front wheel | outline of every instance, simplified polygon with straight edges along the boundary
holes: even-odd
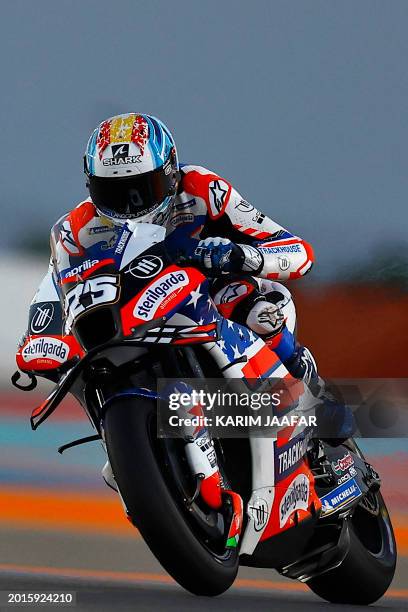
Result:
[[[173,475],[165,470],[163,463],[168,463],[165,456],[161,456],[155,430],[155,402],[146,398],[122,398],[111,403],[105,416],[104,425],[107,450],[110,462],[118,487],[131,518],[152,552],[170,575],[183,587],[194,594],[212,596],[221,594],[231,586],[235,579],[238,569],[238,549],[225,549],[225,539],[211,545],[210,530],[202,531],[199,523],[195,524],[173,481]],[[214,532],[222,519],[219,514],[214,523]],[[197,510],[210,524],[213,517],[205,515]]]
[[[340,566],[306,582],[312,591],[324,599],[332,603],[362,605],[368,605],[376,601],[384,595],[392,581],[394,575],[397,555],[394,535],[389,515],[381,494],[377,492],[368,494],[360,503],[349,521],[350,535],[350,547],[347,555]]]

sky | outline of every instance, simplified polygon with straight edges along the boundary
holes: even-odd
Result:
[[[174,132],[181,161],[206,166],[231,181],[246,199],[315,247],[317,277],[334,276],[342,266],[368,261],[375,249],[407,248],[407,224],[408,71],[407,0],[346,0],[253,0],[191,1],[85,0],[3,0],[0,36],[1,203],[7,219],[0,226],[0,248],[9,250],[22,245],[37,231],[45,238],[56,219],[86,197],[82,158],[90,131],[106,117],[127,111],[144,112],[159,116]]]

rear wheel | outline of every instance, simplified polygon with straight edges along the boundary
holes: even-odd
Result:
[[[105,416],[104,427],[109,458],[116,481],[131,518],[151,550],[166,570],[181,585],[194,594],[212,596],[221,594],[231,586],[235,579],[238,569],[238,549],[225,549],[225,532],[222,515],[194,504],[189,510],[184,500],[182,492],[184,485],[181,481],[182,465],[175,469],[177,452],[170,458],[166,456],[166,449],[158,444],[155,428],[156,403],[146,398],[122,398],[111,403]]]
[[[308,581],[308,585],[317,595],[332,603],[368,605],[378,600],[387,590],[394,576],[396,561],[396,545],[390,518],[382,496],[378,492],[368,494],[360,503],[349,521],[350,533],[350,547],[346,557],[340,566]]]

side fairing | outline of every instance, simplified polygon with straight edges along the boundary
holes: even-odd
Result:
[[[38,289],[30,306],[27,332],[21,342],[15,358],[20,371],[46,372],[58,369],[65,363],[85,353],[71,331],[73,319],[87,309],[78,302],[90,278],[97,276],[97,288],[112,293],[113,285],[118,277],[118,271],[128,265],[137,255],[164,238],[165,230],[158,226],[142,224],[132,227],[127,224],[115,225],[108,220],[94,215],[93,204],[85,203],[76,210],[77,214],[64,217],[54,226],[51,237],[51,261],[49,269]],[[98,298],[94,297],[93,302],[88,302],[88,307],[98,307]],[[90,289],[95,288],[94,280]]]
[[[84,353],[73,336],[65,334],[63,328],[63,318],[59,292],[55,281],[53,265],[51,262],[46,275],[42,281],[30,305],[27,331],[20,343],[16,356],[16,361],[19,369],[23,371],[33,371],[46,373],[60,367],[66,362]]]

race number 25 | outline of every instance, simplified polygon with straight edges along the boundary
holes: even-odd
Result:
[[[80,282],[65,295],[65,308],[67,319],[67,326],[70,326],[75,319],[85,311],[103,304],[112,303],[118,300],[120,288],[118,284],[117,276],[107,275],[103,275]]]

